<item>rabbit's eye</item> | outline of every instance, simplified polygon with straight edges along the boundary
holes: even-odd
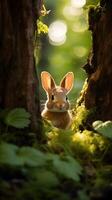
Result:
[[[66,95],[66,100],[67,102],[68,98]]]
[[[51,96],[52,102],[54,99],[54,95]]]

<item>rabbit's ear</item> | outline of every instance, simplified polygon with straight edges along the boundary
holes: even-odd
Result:
[[[41,80],[43,89],[47,92],[51,89],[55,87],[56,85],[54,80],[50,74],[51,73],[45,72],[47,71],[43,71],[41,74]]]
[[[68,72],[61,81],[60,84],[60,86],[66,89],[67,91],[67,93],[69,93],[73,86],[74,82],[74,76],[73,72]]]

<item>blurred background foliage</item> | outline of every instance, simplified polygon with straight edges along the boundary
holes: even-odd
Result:
[[[95,5],[100,1],[98,0],[55,0],[57,1],[49,0],[45,0],[44,4],[47,10],[50,10],[50,13],[43,18],[42,19],[43,22],[48,25],[49,31],[47,35],[40,34],[39,39],[39,55],[36,57],[39,73],[44,70],[45,70],[51,73],[58,84],[63,76],[69,71],[73,71],[75,76],[74,88],[70,94],[70,100],[74,102],[78,96],[84,82],[86,75],[82,67],[86,64],[86,61],[90,51],[92,43],[91,33],[88,29],[88,10],[90,5]],[[41,99],[45,99],[45,94],[41,88]],[[41,87],[41,83],[40,86]]]

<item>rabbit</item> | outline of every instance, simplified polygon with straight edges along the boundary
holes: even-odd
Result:
[[[61,129],[69,129],[72,122],[72,118],[71,114],[69,110],[70,105],[68,99],[67,95],[71,90],[73,88],[74,80],[74,76],[73,72],[69,72],[65,75],[61,81],[59,86],[57,86],[53,78],[49,72],[43,71],[41,74],[41,80],[42,86],[45,91],[47,95],[47,100],[45,104],[45,106],[41,114],[42,117],[48,120],[50,120],[53,125],[54,126]]]

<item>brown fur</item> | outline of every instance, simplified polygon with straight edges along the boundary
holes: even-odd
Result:
[[[71,123],[71,115],[69,111],[61,112],[53,112],[46,110],[45,109],[42,113],[42,116],[46,119],[51,121],[53,125],[57,127],[57,128],[66,129],[70,127]]]
[[[45,71],[41,73],[41,80],[43,89],[45,90],[47,95],[47,99],[44,110],[43,109],[42,115],[45,119],[50,120],[55,127],[65,129],[69,128],[72,120],[71,121],[71,116],[69,110],[69,102],[67,96],[67,95],[70,91],[72,89],[74,80],[74,76],[72,72],[68,72],[61,81],[59,86],[57,86],[54,80],[51,75],[47,71],[46,73]]]

